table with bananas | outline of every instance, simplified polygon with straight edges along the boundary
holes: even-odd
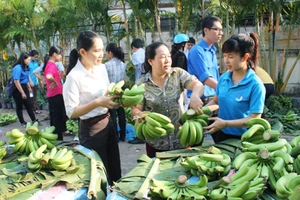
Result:
[[[217,144],[204,144],[200,147],[195,147],[172,151],[157,153],[155,159],[151,159],[145,155],[141,156],[137,161],[137,165],[111,187],[114,193],[108,194],[107,200],[118,199],[122,200],[127,199],[174,199],[178,200],[189,199],[209,199],[213,200],[228,199],[234,200],[237,199],[244,200],[259,199],[263,200],[274,199],[286,199],[295,200],[299,199],[300,189],[300,136],[297,136],[290,142],[283,138],[278,130],[272,129],[268,121],[261,119],[252,119],[247,122],[247,131],[242,135],[241,140],[235,139],[226,140]]]

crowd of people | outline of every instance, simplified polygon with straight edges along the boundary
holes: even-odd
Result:
[[[172,150],[184,148],[180,143],[177,136],[180,117],[187,108],[192,108],[198,113],[202,113],[201,109],[205,105],[215,108],[209,124],[205,129],[205,134],[211,134],[216,143],[229,138],[240,138],[245,130],[245,122],[252,118],[258,118],[262,116],[265,101],[274,91],[274,84],[269,75],[258,66],[258,35],[253,32],[233,35],[224,42],[221,49],[225,66],[227,71],[220,76],[218,59],[216,55],[217,49],[215,44],[221,41],[223,34],[222,22],[218,17],[208,16],[202,20],[202,33],[203,37],[198,44],[194,38],[182,33],[175,35],[171,50],[164,42],[153,42],[144,48],[144,42],[140,39],[134,39],[131,44],[132,52],[132,63],[135,67],[135,81],[137,85],[144,84],[146,90],[143,101],[139,104],[132,107],[132,117],[138,116],[144,111],[158,112],[169,117],[176,128],[173,132],[161,138],[153,140],[146,140],[145,146],[148,157],[155,157],[156,152]],[[50,124],[54,126],[59,140],[63,140],[63,135],[66,130],[66,118],[79,118],[79,140],[81,145],[94,150],[99,154],[107,170],[109,179],[111,183],[121,178],[120,156],[118,142],[125,141],[126,131],[125,110],[113,101],[117,96],[108,96],[107,89],[110,82],[118,82],[125,79],[126,67],[123,50],[117,43],[109,43],[105,48],[101,37],[93,31],[82,31],[77,38],[77,46],[70,53],[65,82],[61,81],[65,70],[61,63],[62,55],[62,49],[53,45],[44,59],[44,64],[40,65],[37,61],[39,56],[37,50],[32,50],[30,54],[22,53],[13,68],[12,77],[17,88],[13,94],[17,106],[16,112],[22,126],[26,125],[22,113],[22,106],[24,105],[32,121],[37,121],[35,114],[39,114],[36,104],[36,98],[38,83],[40,82],[46,85],[46,93],[49,104],[50,118]],[[102,64],[104,52],[108,61]],[[134,143],[144,143],[136,138]]]

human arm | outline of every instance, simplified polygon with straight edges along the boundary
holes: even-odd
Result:
[[[14,83],[16,87],[21,94],[23,99],[26,99],[27,97],[25,93],[22,88],[19,80],[14,80]]]
[[[209,86],[210,87],[214,89],[216,89],[217,83],[218,83],[217,80],[213,79],[212,77],[208,77],[208,78],[204,80],[204,84]]]
[[[41,65],[32,72],[34,76],[36,76],[40,82],[42,86],[45,84],[45,80],[43,76],[42,77],[40,73],[43,71],[43,64]]]
[[[211,125],[202,128],[205,130],[209,130],[204,133],[207,134],[212,134],[217,131],[223,128],[230,127],[234,127],[238,128],[245,127],[247,121],[253,118],[261,118],[261,113],[254,113],[247,117],[239,119],[231,120],[224,120],[220,118],[216,117],[212,117],[208,119],[214,121]]]
[[[202,109],[203,104],[202,100],[199,98],[203,95],[204,91],[204,87],[202,83],[195,78],[186,86],[186,89],[188,89],[192,91],[192,94],[190,98],[190,107],[194,109],[197,113],[202,113],[201,107]]]

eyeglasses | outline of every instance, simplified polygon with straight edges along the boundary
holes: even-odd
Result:
[[[223,29],[217,28],[208,28],[214,30],[218,32],[223,33],[225,31]]]

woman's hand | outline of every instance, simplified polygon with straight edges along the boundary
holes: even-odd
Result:
[[[58,86],[59,84],[55,81],[54,81],[49,85],[51,86],[49,86],[51,90]]]
[[[102,96],[98,98],[99,102],[98,103],[99,106],[104,107],[111,109],[115,108],[118,104],[119,103],[115,103],[113,100],[117,98],[119,96],[109,96],[105,95],[107,96]]]
[[[201,109],[202,109],[203,105],[203,103],[199,96],[192,94],[190,98],[190,107],[195,110],[198,114],[202,114],[203,113]]]
[[[22,97],[22,99],[27,99],[27,97],[25,93],[23,93],[25,92],[21,93]]]
[[[223,128],[226,128],[227,126],[227,122],[224,120],[220,118],[216,117],[212,117],[207,120],[214,120],[214,122],[210,125],[202,128],[205,130],[209,130],[203,133],[205,134],[212,134],[218,131]]]

